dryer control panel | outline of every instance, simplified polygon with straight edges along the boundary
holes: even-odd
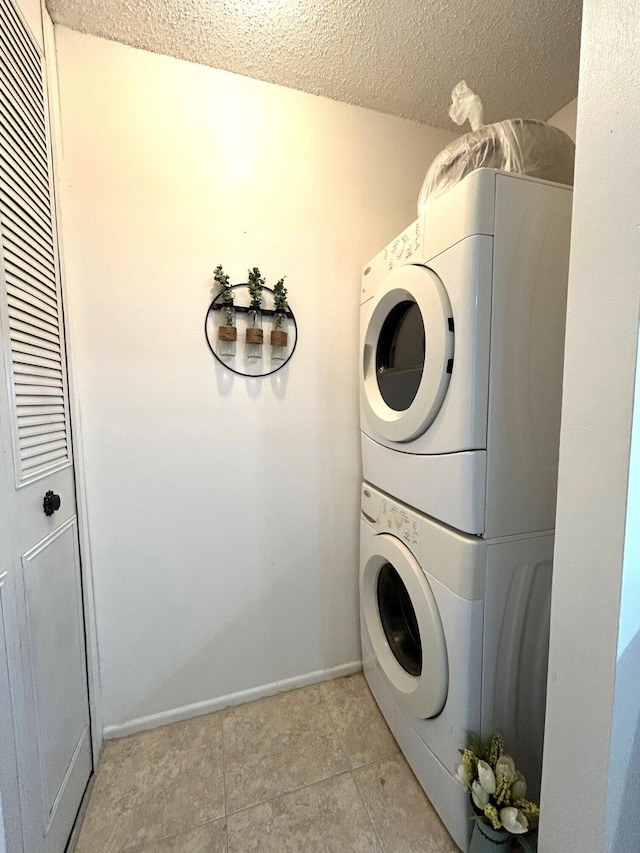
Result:
[[[417,220],[390,243],[377,255],[372,260],[363,270],[361,289],[361,303],[365,302],[373,296],[382,276],[395,267],[411,263],[422,264],[422,247],[423,237],[421,220]]]
[[[415,551],[419,550],[421,537],[421,517],[408,507],[373,488],[367,484],[363,484],[361,508],[366,521],[374,527],[377,532],[391,534],[403,541]]]
[[[414,223],[393,241],[384,248],[381,254],[386,267],[390,270],[400,263],[409,261],[415,253],[419,253],[421,247],[422,229],[422,225],[421,220],[416,220]]]

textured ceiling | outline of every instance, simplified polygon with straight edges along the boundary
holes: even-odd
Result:
[[[441,127],[455,129],[448,117],[451,89],[462,77],[484,99],[486,122],[512,117],[547,118],[577,95],[581,0],[46,0],[54,23],[123,43]]]

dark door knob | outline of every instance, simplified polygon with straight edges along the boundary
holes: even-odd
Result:
[[[43,505],[45,515],[50,516],[60,508],[61,502],[60,496],[55,494],[52,490],[48,490],[44,496]]]

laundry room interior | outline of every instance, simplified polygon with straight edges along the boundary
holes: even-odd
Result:
[[[424,65],[401,65],[356,101],[352,80],[375,80],[376,50],[385,38],[401,51],[411,3],[389,8],[374,40],[364,4],[343,13],[370,56],[365,68],[354,64],[348,42],[332,43],[322,4],[285,0],[220,4],[214,20],[205,2],[180,4],[173,24],[171,3],[85,3],[62,0],[15,0],[45,60],[74,460],[93,771],[103,744],[290,691],[361,673],[359,562],[362,483],[359,382],[362,268],[415,220],[419,192],[433,158],[470,128],[455,125],[431,76],[441,83],[432,46]],[[535,43],[570,51],[582,26],[579,86],[577,55],[556,81],[553,67],[541,71],[520,35],[493,4],[485,12],[469,2],[479,54],[485,40],[503,41],[506,54],[495,51],[493,77],[476,73],[474,55],[460,50],[448,90],[464,78],[483,100],[486,123],[515,118],[541,119],[566,132],[576,144],[544,756],[538,849],[542,853],[639,850],[640,822],[630,804],[640,791],[640,692],[635,675],[640,657],[640,622],[635,605],[640,583],[640,461],[636,375],[638,327],[638,129],[640,20],[631,0],[610,9],[597,0],[563,3],[565,17],[549,1],[537,0],[530,17],[548,29]],[[289,325],[290,360],[270,374],[267,330],[260,376],[234,374],[207,346],[218,264],[237,285],[257,266],[271,290],[283,276],[296,331]],[[4,821],[0,853],[62,853],[66,847],[24,842],[25,801],[19,754],[0,774]],[[9,570],[0,601],[5,609],[6,682],[13,698],[22,682],[10,653],[22,626],[24,589]],[[13,411],[3,397],[3,513],[15,485],[7,413]],[[164,837],[113,848],[113,852],[194,853],[232,848],[160,846]],[[319,839],[291,850],[436,851],[436,846],[325,846]],[[434,122],[402,95],[403,74],[422,80]],[[465,5],[434,3],[426,21],[449,14],[448,29],[464,27]],[[325,97],[310,59],[325,61],[332,94]],[[238,71],[216,67],[216,44]],[[6,720],[0,727],[1,754],[10,740]],[[517,88],[519,50],[525,84]],[[506,77],[510,92],[494,106]],[[272,82],[291,70],[290,85]]]

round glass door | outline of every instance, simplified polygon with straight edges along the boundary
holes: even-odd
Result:
[[[379,336],[376,357],[376,372],[379,390],[383,400],[392,410],[400,412],[407,410],[413,402],[418,391],[424,370],[425,350],[425,337],[423,320],[418,305],[410,299],[399,303],[390,311],[382,325]]]
[[[382,288],[372,302],[370,317],[364,334],[362,376],[366,414],[373,429],[386,439],[399,442],[411,441],[426,431],[436,417],[445,397],[453,367],[454,340],[451,307],[444,286],[434,272],[422,266],[408,265],[392,270],[388,275]]]
[[[420,676],[422,669],[422,648],[416,615],[409,595],[399,575],[390,563],[385,563],[380,569],[378,576],[377,589],[378,608],[382,626],[389,646],[396,659],[406,672],[413,676]]]
[[[361,612],[367,636],[381,673],[396,703],[409,715],[423,719],[437,716],[445,705],[448,688],[448,660],[444,633],[436,601],[426,576],[412,553],[400,540],[389,534],[378,534],[362,545],[361,554],[360,581]]]

